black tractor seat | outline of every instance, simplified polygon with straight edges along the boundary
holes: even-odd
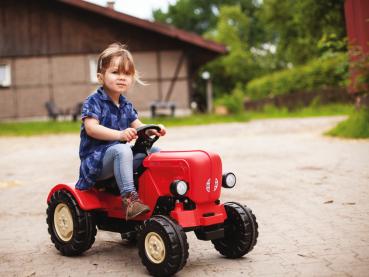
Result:
[[[107,192],[116,195],[120,195],[120,192],[115,178],[114,176],[112,177],[104,180],[100,180],[95,183],[94,188],[98,189],[96,190]],[[139,178],[145,170],[145,168],[141,165],[134,173],[134,184],[135,186],[137,192],[138,190],[138,180]]]

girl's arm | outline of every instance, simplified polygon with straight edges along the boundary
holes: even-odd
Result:
[[[136,129],[144,125],[146,124],[144,124],[138,119],[134,120],[131,124],[131,127]]]
[[[166,134],[166,130],[164,126],[162,124],[158,124],[158,127],[159,125],[161,129],[160,132],[159,132],[155,130],[150,130],[151,134],[150,135],[164,136]],[[136,129],[140,127],[146,125],[144,124],[138,119],[137,119],[135,120],[131,123],[131,127],[135,128]]]
[[[90,117],[88,117],[84,119],[84,123],[85,129],[88,135],[98,140],[113,141],[119,140],[120,141],[126,141],[128,142],[132,140],[137,138],[137,133],[135,129],[136,128],[128,128],[122,131],[111,129],[104,126],[100,125],[98,120],[94,118]]]

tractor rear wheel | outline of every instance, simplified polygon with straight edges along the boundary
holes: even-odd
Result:
[[[81,209],[72,195],[67,190],[59,190],[53,194],[48,204],[46,221],[48,225],[48,231],[55,246],[64,256],[73,256],[78,255],[89,249],[95,241],[95,236],[97,231],[92,214]]]
[[[256,244],[258,235],[258,225],[255,216],[249,208],[238,203],[234,202],[227,202],[224,206],[227,213],[227,218],[224,223],[224,237],[220,239],[212,240],[216,250],[221,254],[228,258],[238,258],[243,256],[252,250]]]
[[[169,276],[174,274],[183,268],[186,263],[188,256],[188,247],[187,237],[182,227],[177,224],[169,218],[165,216],[157,215],[146,221],[144,226],[138,237],[138,242],[139,254],[143,263],[151,275],[158,276]]]

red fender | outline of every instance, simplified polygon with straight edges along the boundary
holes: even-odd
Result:
[[[79,207],[84,210],[88,210],[101,209],[102,205],[94,190],[88,190],[84,191],[76,189],[75,190],[74,184],[59,184],[52,188],[47,198],[47,203],[49,203],[52,196],[56,191],[64,189],[71,193],[78,203]]]

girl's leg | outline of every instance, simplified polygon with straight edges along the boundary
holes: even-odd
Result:
[[[129,144],[117,144],[108,148],[104,156],[103,161],[103,168],[98,180],[102,180],[110,178],[114,175],[121,194],[122,196],[126,196],[129,193],[135,190],[133,178],[133,166],[132,168],[133,160],[133,156],[132,151]]]
[[[133,153],[133,170],[134,172],[137,171],[137,170],[142,163],[142,162],[146,156],[145,154],[141,153]],[[149,154],[150,154],[161,151],[160,150],[160,148],[154,146],[150,149]]]
[[[150,211],[150,208],[144,204],[140,201],[137,193],[134,186],[133,175],[133,154],[131,148],[129,144],[117,144],[108,148],[103,159],[103,168],[99,178],[101,180],[111,177],[114,174],[116,180],[123,200],[123,210],[126,220],[131,219],[139,215]]]

